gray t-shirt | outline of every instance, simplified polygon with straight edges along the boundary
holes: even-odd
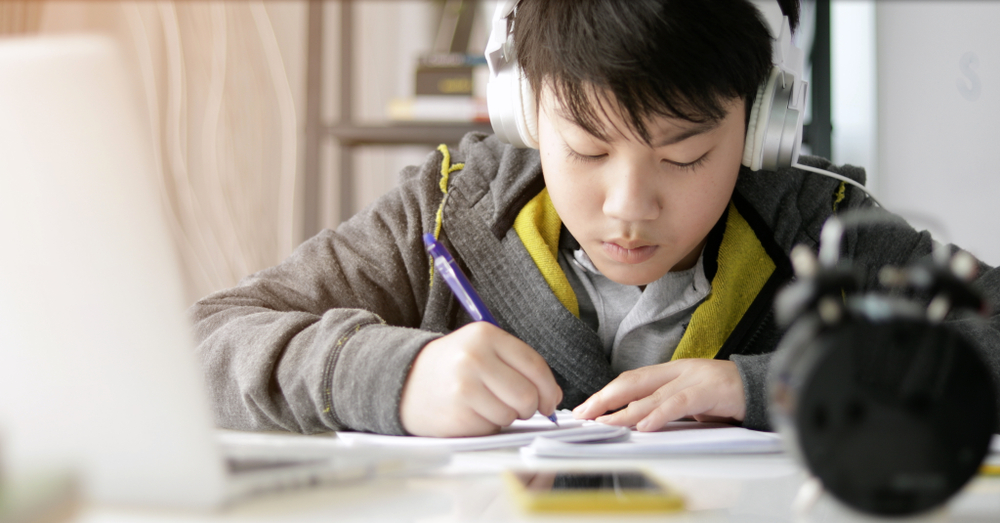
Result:
[[[619,373],[628,370],[669,361],[681,339],[694,311],[710,293],[711,285],[704,273],[702,256],[692,269],[667,273],[641,290],[638,286],[618,284],[601,274],[583,250],[562,249],[559,254],[559,261],[578,297],[582,319],[598,333],[614,372]]]

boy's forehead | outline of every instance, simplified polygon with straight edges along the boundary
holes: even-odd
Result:
[[[689,138],[699,135],[707,133],[719,127],[722,122],[721,120],[697,123],[679,119],[670,119],[669,126],[665,128],[659,128],[655,126],[649,126],[652,131],[651,136],[651,144],[655,147],[662,147],[683,141]]]
[[[650,134],[649,144],[658,148],[683,141],[694,136],[710,132],[720,126],[723,120],[719,119],[702,122],[694,122],[680,118],[656,114],[651,114],[643,120]],[[599,122],[607,136],[595,136],[596,138],[607,141],[615,137],[635,138],[637,134],[628,124],[625,116],[617,105],[603,97],[591,96],[593,113],[599,118]],[[580,124],[570,110],[561,101],[552,89],[546,89],[546,93],[541,98],[543,109],[552,114],[564,125],[570,126],[576,130],[589,134],[593,134]]]

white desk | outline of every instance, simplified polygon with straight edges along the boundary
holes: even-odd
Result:
[[[459,453],[448,466],[420,476],[405,478],[385,478],[354,485],[341,485],[270,495],[236,505],[217,514],[178,513],[105,507],[87,507],[76,520],[89,523],[174,522],[354,522],[404,521],[422,523],[537,521],[574,521],[797,522],[879,521],[910,522],[983,522],[1000,520],[1000,477],[978,477],[941,510],[914,518],[880,519],[854,513],[823,494],[809,504],[807,474],[785,454],[749,456],[712,457],[708,456],[637,460],[524,460],[515,450]],[[643,467],[681,491],[687,499],[688,510],[674,515],[644,515],[546,516],[522,513],[504,488],[499,473],[503,469],[533,466],[546,469],[617,467]],[[795,509],[797,504],[807,505],[802,509]]]

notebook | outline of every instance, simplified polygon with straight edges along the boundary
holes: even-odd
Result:
[[[97,502],[182,507],[216,507],[253,492],[332,480],[353,480],[381,471],[433,466],[447,460],[444,454],[308,445],[309,436],[286,436],[280,452],[266,445],[247,455],[217,441],[185,311],[180,273],[156,188],[156,164],[137,95],[113,41],[97,36],[0,39],[0,390],[0,465],[9,471],[56,467],[78,469],[85,492]]]
[[[528,446],[521,448],[521,454],[530,457],[566,458],[617,458],[682,456],[687,455],[724,455],[781,453],[784,449],[781,436],[777,433],[756,431],[720,423],[704,423],[692,421],[675,421],[667,424],[662,430],[654,432],[632,432],[630,437],[624,440],[598,445],[585,444],[542,437],[535,440]]]
[[[591,421],[573,419],[571,411],[563,410],[556,413],[559,424],[558,428],[546,417],[537,413],[531,418],[524,420],[516,420],[512,425],[502,428],[498,434],[477,437],[445,438],[403,436],[394,436],[355,432],[338,432],[340,440],[356,446],[377,446],[393,448],[427,448],[454,451],[470,451],[520,447],[531,444],[538,439],[571,443],[601,443],[620,442],[628,439],[631,432],[629,428],[607,425]]]

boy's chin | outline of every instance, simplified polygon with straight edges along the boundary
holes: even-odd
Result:
[[[613,281],[622,285],[641,286],[647,285],[657,280],[669,271],[668,267],[660,271],[653,268],[648,268],[632,266],[613,266],[606,269],[598,268],[604,276]]]

